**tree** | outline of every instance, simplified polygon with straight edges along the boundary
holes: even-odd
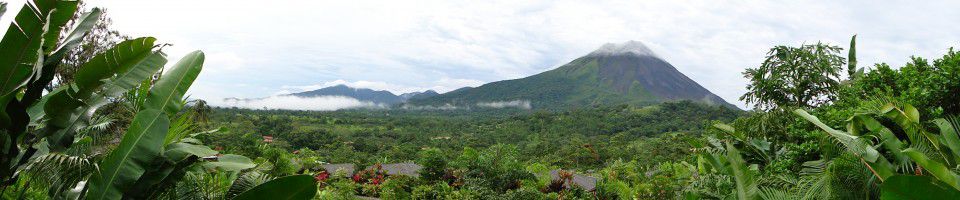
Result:
[[[446,158],[443,153],[440,149],[430,148],[419,152],[419,158],[416,162],[424,167],[423,168],[420,173],[421,177],[425,180],[429,181],[433,181],[440,180],[443,176],[447,167],[447,162]]]
[[[95,21],[87,34],[83,35],[79,41],[79,45],[70,50],[62,59],[62,65],[56,69],[55,82],[48,87],[52,87],[58,85],[62,85],[73,81],[74,75],[82,64],[87,62],[96,55],[108,50],[120,42],[131,38],[120,33],[112,28],[112,20],[104,9],[100,9],[97,17],[92,19]],[[81,16],[78,12],[67,24],[71,26],[80,22]],[[85,3],[80,2],[77,10],[84,10]]]
[[[769,110],[784,107],[795,107],[810,108],[830,101],[838,89],[842,67],[846,62],[840,54],[842,48],[818,42],[811,45],[803,45],[799,47],[777,46],[770,50],[767,57],[760,67],[747,69],[743,74],[745,78],[749,79],[750,83],[747,87],[748,92],[739,99],[749,104],[753,104],[756,109]]]

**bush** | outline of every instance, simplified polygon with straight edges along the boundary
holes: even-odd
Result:
[[[414,188],[411,194],[412,199],[417,200],[427,200],[444,199],[453,192],[451,187],[443,183],[437,183],[430,185],[421,185]]]
[[[411,192],[413,189],[413,187],[416,183],[416,179],[411,178],[406,176],[399,176],[395,177],[392,177],[386,180],[381,186],[380,194],[380,198],[385,199],[411,199]]]
[[[430,148],[420,152],[418,158],[417,163],[423,167],[420,172],[420,176],[423,180],[432,182],[439,180],[444,176],[447,165],[447,161],[441,150],[436,148]]]

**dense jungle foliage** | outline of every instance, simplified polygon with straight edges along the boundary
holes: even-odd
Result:
[[[431,111],[386,109],[322,112],[213,108],[201,100],[186,99],[186,92],[202,70],[205,57],[199,50],[168,66],[162,43],[151,37],[130,38],[111,30],[104,11],[67,0],[35,0],[23,6],[0,43],[0,166],[0,199],[525,199],[957,199],[960,195],[960,55],[951,48],[941,57],[930,60],[917,57],[903,65],[881,63],[868,67],[857,66],[854,37],[847,49],[823,43],[772,47],[763,63],[744,72],[750,90],[741,99],[756,107],[751,112],[684,101],[645,106],[607,105],[560,111],[497,109]],[[418,168],[411,173],[398,173],[397,168],[394,163],[415,163]],[[356,164],[354,171],[328,170],[327,165]],[[0,15],[8,5],[0,4]]]
[[[619,159],[629,160],[642,159],[648,164],[679,159],[688,147],[683,138],[700,135],[712,120],[731,121],[744,112],[718,106],[711,106],[685,101],[643,107],[615,106],[581,109],[562,112],[531,111],[475,110],[433,111],[429,112],[396,110],[360,110],[329,112],[290,111],[272,110],[214,109],[211,119],[221,131],[203,136],[205,144],[223,147],[225,151],[243,155],[263,155],[257,144],[265,136],[273,136],[274,142],[269,145],[290,152],[301,149],[318,152],[318,161],[333,163],[353,163],[363,165],[416,160],[418,151],[425,148],[437,148],[447,157],[458,155],[465,147],[484,148],[500,144],[513,147],[522,153],[520,159],[564,168],[593,169],[602,167],[607,161]]]

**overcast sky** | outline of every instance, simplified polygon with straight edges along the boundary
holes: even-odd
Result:
[[[300,1],[192,0],[90,0],[89,4],[107,9],[117,30],[131,36],[156,36],[160,41],[175,44],[166,49],[174,61],[191,50],[203,50],[207,56],[205,69],[191,91],[193,97],[216,101],[226,97],[262,97],[340,84],[386,90],[399,93],[431,89],[443,92],[466,86],[476,86],[493,81],[520,78],[555,68],[589,52],[608,42],[641,41],[692,79],[735,105],[746,107],[737,98],[745,92],[746,81],[741,74],[744,68],[757,66],[772,45],[794,45],[822,41],[846,47],[850,36],[858,33],[858,57],[862,67],[883,61],[899,67],[913,55],[930,58],[941,56],[950,46],[960,46],[960,1],[659,1],[566,1],[562,0],[524,1],[513,0],[501,1],[365,1],[359,0],[337,1],[307,0]],[[23,0],[8,1],[12,8],[0,21],[4,30]]]

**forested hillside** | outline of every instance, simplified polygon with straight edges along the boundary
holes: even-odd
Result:
[[[661,138],[694,137],[702,134],[703,128],[715,121],[728,122],[741,115],[743,111],[685,101],[645,107],[625,106],[614,106],[580,109],[563,112],[504,110],[495,109],[466,111],[462,110],[446,111],[366,110],[327,112],[285,111],[257,111],[237,109],[215,109],[211,120],[218,126],[230,130],[206,135],[205,144],[220,146],[226,150],[245,155],[259,155],[260,150],[248,145],[237,145],[243,141],[250,143],[262,140],[262,136],[272,136],[275,142],[271,144],[289,152],[304,148],[316,151],[321,155],[317,160],[333,163],[373,164],[379,162],[399,162],[415,160],[418,151],[424,148],[438,148],[448,156],[456,155],[466,147],[485,148],[499,144],[516,146],[523,154],[521,159],[569,168],[591,169],[600,167],[608,161],[619,159],[630,160],[644,158],[654,146],[644,146],[647,139],[656,140]],[[680,155],[685,144],[681,142],[656,150],[668,152],[673,155]]]
[[[530,77],[459,89],[442,95],[430,91],[397,96],[388,91],[359,90],[344,86],[315,92],[319,95],[355,95],[395,103],[410,100],[412,105],[321,112],[217,107],[188,93],[206,67],[207,54],[198,50],[176,55],[179,60],[168,63],[167,41],[148,36],[129,37],[113,29],[106,11],[71,0],[29,0],[14,14],[3,15],[9,5],[0,1],[0,17],[13,19],[0,43],[0,199],[399,199],[403,200],[464,199],[520,200],[755,199],[958,199],[960,195],[960,53],[951,47],[935,58],[910,57],[907,63],[858,64],[856,36],[842,46],[821,42],[738,50],[767,52],[761,61],[743,70],[747,91],[738,99],[752,107],[748,112],[735,108],[670,66],[641,44],[609,45],[559,68]],[[535,100],[533,107],[482,106],[485,101]],[[466,107],[418,109],[416,103],[462,104]]]

